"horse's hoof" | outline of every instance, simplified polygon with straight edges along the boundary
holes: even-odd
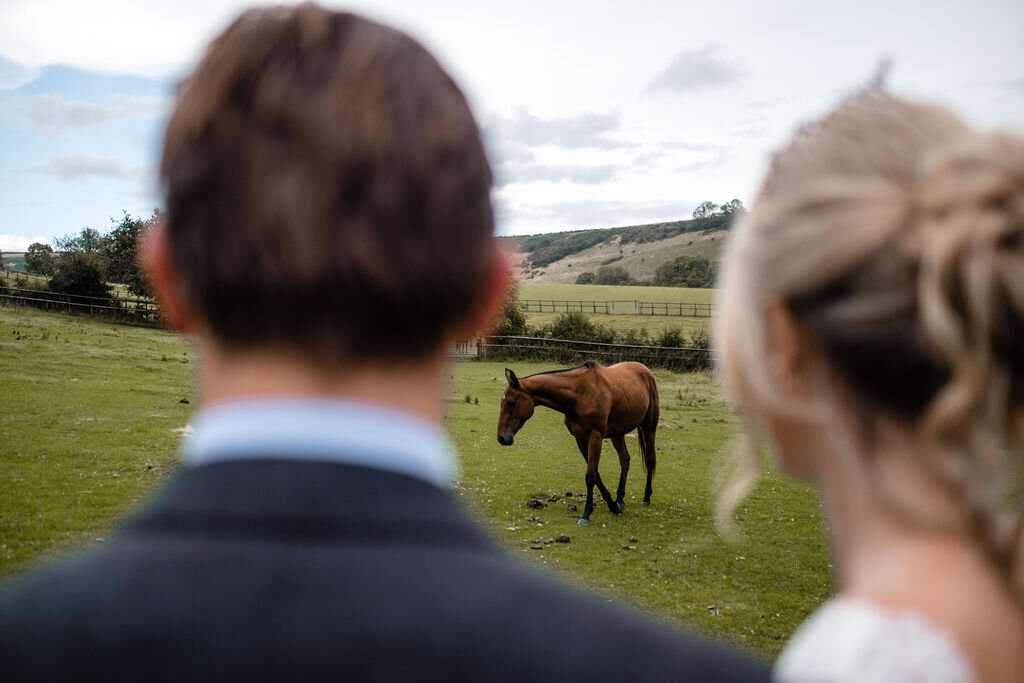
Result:
[[[625,501],[617,501],[617,503],[618,511],[621,512],[625,510],[626,506],[626,505]]]
[[[641,505],[646,507],[650,506],[650,500],[648,499],[644,499],[641,504]]]
[[[578,521],[578,525],[581,526],[589,526],[591,523],[589,519],[584,518],[580,518]]]

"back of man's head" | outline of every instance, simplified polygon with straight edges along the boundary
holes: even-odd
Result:
[[[218,340],[228,348],[291,351],[327,368],[355,360],[412,360],[438,350],[448,334],[468,320],[493,265],[493,215],[490,200],[491,174],[474,120],[462,93],[431,55],[409,36],[358,17],[309,5],[247,11],[212,43],[193,75],[184,83],[167,129],[161,169],[167,200],[167,237],[184,302]]]

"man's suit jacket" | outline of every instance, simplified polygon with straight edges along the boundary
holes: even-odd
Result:
[[[373,469],[335,464],[254,460],[212,464],[183,470],[148,508],[107,542],[0,588],[0,677],[4,680],[446,680],[450,681],[615,680],[759,680],[767,677],[759,665],[572,590],[509,558],[483,539],[450,494],[417,479]]]

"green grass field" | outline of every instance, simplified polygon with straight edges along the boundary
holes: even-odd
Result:
[[[633,301],[681,303],[713,303],[714,289],[698,288],[558,284],[522,283],[520,287],[520,299],[584,301]],[[706,329],[710,322],[709,318],[696,318],[658,315],[608,314],[593,314],[592,318],[595,322],[617,331],[646,328],[650,334],[669,328],[678,328],[687,334],[698,329]],[[528,324],[535,326],[551,323],[558,313],[527,312]],[[631,306],[619,306],[620,310],[636,310]]]
[[[173,430],[186,426],[194,404],[178,403],[195,397],[191,344],[166,332],[105,324],[90,319],[0,306],[0,464],[0,576],[40,560],[64,548],[104,536],[114,522],[136,507],[176,466],[179,434]]]
[[[556,572],[595,593],[635,606],[659,619],[745,646],[766,659],[773,658],[797,624],[832,592],[826,542],[815,497],[809,489],[768,472],[737,514],[740,536],[735,542],[724,541],[712,524],[712,506],[736,427],[709,373],[679,374],[655,371],[663,401],[652,507],[641,508],[643,469],[634,438],[626,441],[634,455],[624,515],[614,516],[602,505],[595,509],[591,528],[579,528],[568,504],[582,505],[582,500],[564,495],[583,492],[583,462],[557,413],[540,408],[510,448],[496,442],[497,408],[504,385],[502,363],[465,362],[453,364],[446,406],[446,425],[460,460],[456,491],[498,544],[520,559]],[[0,577],[21,571],[70,548],[102,539],[176,469],[180,434],[195,407],[194,399],[193,350],[187,340],[163,331],[114,326],[71,316],[0,306],[0,428]],[[619,465],[610,444],[601,465],[606,481],[616,481]],[[558,498],[541,510],[526,508],[526,502],[539,494]],[[535,364],[514,364],[519,376],[552,368]],[[571,536],[570,544],[542,544],[562,532]],[[572,615],[554,615],[571,627]],[[543,550],[529,549],[540,538]]]

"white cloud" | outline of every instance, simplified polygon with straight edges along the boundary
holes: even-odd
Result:
[[[678,53],[671,63],[651,81],[645,89],[646,93],[664,90],[675,93],[681,93],[699,89],[720,87],[738,79],[740,72],[731,62],[720,55],[725,51],[721,46],[709,44],[697,49],[685,49]]]
[[[128,180],[138,180],[144,176],[145,171],[142,167],[128,168],[118,159],[110,157],[100,157],[77,153],[69,155],[51,157],[46,163],[29,168],[28,170],[38,173],[55,176],[66,182],[73,181],[81,181],[91,177],[110,178]]]
[[[0,90],[8,90],[13,89],[30,82],[38,76],[39,72],[38,68],[31,68],[0,55]]]
[[[504,163],[496,171],[495,186],[500,187],[513,183],[528,183],[542,181],[557,183],[562,181],[580,184],[600,184],[613,179],[618,173],[619,167],[611,164],[599,165],[550,165],[531,162],[521,163]]]
[[[706,171],[720,167],[730,155],[730,151],[725,148],[719,148],[714,151],[713,155],[697,159],[677,166],[676,170],[683,173],[692,173],[700,171]]]
[[[45,244],[49,243],[49,239],[41,236],[29,237],[20,235],[8,234],[0,234],[0,251],[7,252],[19,252],[26,251],[31,244],[36,242]]]
[[[107,98],[107,103],[100,103],[66,99],[58,95],[41,94],[24,97],[18,109],[35,125],[45,129],[60,127],[80,128],[99,125],[130,117],[137,114],[161,111],[169,107],[169,100],[161,98],[136,98],[124,96],[114,96]]]
[[[698,202],[682,200],[640,201],[590,200],[532,204],[513,202],[498,199],[496,203],[496,214],[500,220],[510,223],[525,221],[531,224],[541,223],[546,225],[544,231],[633,225],[689,218]]]
[[[622,127],[618,113],[604,114],[582,113],[574,117],[546,119],[533,115],[525,107],[518,107],[512,117],[496,114],[489,116],[484,127],[484,135],[498,147],[498,152],[508,149],[514,150],[523,146],[532,147],[552,145],[568,149],[613,149],[634,146],[633,142],[612,138],[607,135],[617,132]]]
[[[586,150],[595,151],[599,155],[624,148],[634,147],[635,143],[610,137],[622,127],[617,113],[605,114],[582,113],[573,117],[545,119],[532,114],[525,108],[519,106],[511,117],[495,114],[489,116],[483,130],[494,166],[496,186],[501,187],[510,184],[527,184],[540,181],[555,183],[564,182],[589,185],[598,185],[614,179],[623,168],[618,164],[606,163],[577,164],[560,162],[550,163],[537,162],[535,150],[541,148],[556,148],[558,160],[564,159],[572,153]]]

